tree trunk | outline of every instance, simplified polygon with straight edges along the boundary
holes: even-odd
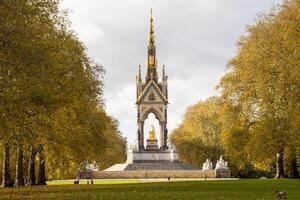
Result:
[[[43,148],[41,148],[43,147],[39,148],[39,167],[38,174],[37,185],[46,185],[46,178],[45,163],[45,157],[43,153]]]
[[[29,162],[28,175],[28,179],[27,184],[30,185],[35,185],[36,180],[35,173],[35,162],[36,150],[32,147],[31,146],[30,155]]]
[[[297,167],[298,163],[297,164],[297,159],[295,154],[291,155],[293,156],[291,160],[291,169],[290,178],[299,178],[299,175]]]
[[[277,160],[276,164],[277,172],[275,178],[284,178],[284,173],[283,158],[283,151],[279,151],[281,152],[277,153]]]
[[[16,169],[16,177],[15,186],[24,186],[24,182],[23,169],[23,152],[22,148],[18,147],[17,152]]]
[[[10,147],[8,143],[4,143],[3,146],[3,172],[2,177],[3,175],[2,187],[12,187],[14,184],[12,178],[11,180],[10,167],[10,152]]]

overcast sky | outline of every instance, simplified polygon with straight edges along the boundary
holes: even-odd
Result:
[[[175,0],[63,0],[62,7],[70,10],[70,18],[73,28],[87,47],[89,56],[97,62],[103,65],[106,69],[104,98],[107,112],[118,120],[120,124],[120,129],[129,142],[133,141],[136,137],[136,115],[135,96],[136,92],[135,81],[138,65],[142,64],[145,73],[146,48],[149,23],[150,8],[153,8],[158,64],[161,71],[161,66],[165,63],[169,79],[169,95],[168,124],[169,134],[181,122],[184,112],[187,107],[213,95],[217,95],[215,88],[225,71],[226,62],[236,53],[235,44],[239,37],[245,33],[246,25],[253,24],[259,12],[271,10],[272,5],[282,2],[279,0]],[[146,124],[146,132],[151,123],[157,124],[152,117]]]

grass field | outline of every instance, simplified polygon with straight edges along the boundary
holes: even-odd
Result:
[[[94,180],[93,183],[95,185],[102,185],[121,184],[139,183],[143,182],[140,180]],[[47,184],[48,186],[65,185],[72,185],[74,184],[74,180],[61,180],[57,181],[48,181]],[[80,183],[80,185],[87,185],[87,180],[81,180]]]
[[[208,181],[164,182],[148,183],[133,181],[110,181],[105,183],[100,181],[93,185],[64,185],[63,182],[59,185],[16,188],[4,188],[0,189],[0,199],[70,199],[74,200],[81,199],[124,200],[124,199],[137,200],[141,199],[146,200],[193,200],[191,199],[207,200],[275,200],[276,198],[272,190],[283,190],[287,192],[288,199],[300,200],[300,180],[233,180],[231,181]]]

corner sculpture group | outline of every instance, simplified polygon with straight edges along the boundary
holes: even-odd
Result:
[[[216,165],[215,170],[222,169],[229,169],[228,166],[228,162],[224,160],[222,155],[221,154],[219,161],[218,159]],[[213,170],[213,164],[210,158],[209,158],[203,163],[202,170]]]

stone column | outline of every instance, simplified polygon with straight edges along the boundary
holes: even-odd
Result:
[[[164,128],[164,133],[163,131],[164,139],[164,149],[167,150],[168,150],[168,145],[167,147],[168,143],[167,145],[168,138],[168,134],[167,123],[167,106],[165,109],[164,115],[165,113]]]
[[[165,123],[164,126],[164,141],[165,147],[164,145],[165,150],[168,150],[167,142],[168,140],[168,130],[166,125],[166,121]]]
[[[160,148],[163,149],[164,147],[164,123],[162,122],[158,123],[160,124]]]
[[[145,121],[141,122],[141,140],[142,150],[146,149],[145,148],[144,143],[144,122]]]
[[[160,138],[161,148],[162,150],[166,150],[168,149],[167,144],[167,138],[168,140],[167,135],[167,133],[166,122],[160,122]]]
[[[140,147],[140,141],[141,133],[139,124],[138,123],[137,134],[137,142],[138,150]]]
[[[142,121],[138,121],[138,143],[139,151],[143,151],[144,149],[144,122]]]

